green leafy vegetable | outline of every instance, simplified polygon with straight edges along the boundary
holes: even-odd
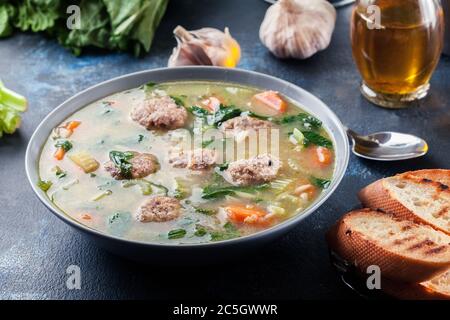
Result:
[[[210,209],[198,207],[194,207],[196,212],[199,213],[210,216],[217,214],[217,209]]]
[[[223,163],[219,165],[218,164],[219,171],[224,171],[228,169],[229,165],[229,164],[230,163],[227,162]]]
[[[212,138],[211,139],[202,141],[202,148],[206,148],[210,145],[216,140]]]
[[[49,190],[53,184],[51,181],[49,181],[39,180],[37,184],[40,189],[45,192]]]
[[[330,149],[334,148],[332,142],[328,139],[314,132],[308,131],[302,131],[302,133],[304,137],[303,142],[305,146],[308,146],[312,144],[315,145],[325,147],[329,149]]]
[[[280,124],[289,124],[297,122],[301,122],[305,127],[310,127],[314,129],[318,129],[322,127],[322,122],[318,119],[308,114],[304,113],[300,113],[296,115],[289,115],[284,117],[280,119],[275,119],[274,122]]]
[[[138,142],[142,142],[144,140],[144,136],[141,134],[139,134],[138,137]]]
[[[317,187],[322,189],[326,189],[330,186],[331,182],[331,181],[327,179],[323,179],[314,177],[311,177],[310,180],[313,185]]]
[[[172,96],[172,94],[170,97],[173,101],[174,99],[175,104],[178,106],[183,107],[185,106],[184,101],[182,98],[176,96]]]
[[[132,164],[128,161],[133,158],[134,154],[130,152],[111,151],[109,154],[109,158],[120,172],[121,175],[126,178],[131,178],[131,174]]]
[[[188,197],[190,193],[189,184],[189,182],[179,179],[175,179],[175,184],[176,184],[173,196],[177,199],[182,200],[180,199],[184,199]]]
[[[233,106],[228,106],[220,105],[219,109],[208,119],[208,124],[218,127],[224,122],[233,118],[240,116],[242,112],[242,110]]]
[[[212,242],[213,241],[222,241],[231,239],[236,238],[240,236],[240,232],[237,229],[232,223],[228,222],[226,223],[225,223],[221,230],[215,229],[199,224],[196,225],[196,227],[194,235],[200,237],[210,234]]]
[[[205,109],[197,106],[192,106],[187,110],[192,114],[197,117],[202,118],[207,120],[208,125],[218,127],[224,122],[231,119],[239,116],[243,113],[242,110],[232,105],[226,106],[221,104],[219,108],[216,112],[212,114]]]
[[[236,238],[240,236],[239,232],[233,224],[229,222],[227,222],[223,227],[223,231],[211,231],[210,233],[212,242],[213,241],[222,241],[231,239]]]
[[[265,116],[254,113],[256,112],[251,111],[247,111],[247,112],[242,113],[245,114],[251,117],[256,118],[262,120],[271,121],[272,119],[273,118],[269,116]]]
[[[145,92],[153,90],[156,85],[157,87],[157,83],[155,82],[149,82],[145,84],[140,88],[143,88]]]
[[[234,195],[238,192],[249,193],[254,193],[260,190],[266,189],[266,188],[270,187],[270,184],[262,184],[262,185],[246,187],[242,186],[235,186],[231,185],[223,186],[218,186],[213,184],[213,185],[206,186],[203,190],[202,195],[202,199],[212,199],[219,198],[223,197],[227,195]]]
[[[198,224],[197,226],[196,224],[196,228],[194,234],[194,235],[198,237],[202,237],[206,235],[207,233],[208,235],[208,230],[207,228],[203,226]]]
[[[27,111],[27,100],[22,96],[6,88],[0,80],[0,139],[4,133],[9,134],[14,133],[16,129],[20,126],[21,120],[21,113]]]
[[[168,232],[168,239],[176,239],[183,238],[186,234],[186,230],[182,229],[175,229]]]
[[[66,176],[68,174],[58,166],[55,166],[53,169],[53,170],[55,173],[56,177],[60,179]]]
[[[209,112],[207,110],[197,106],[192,106],[186,109],[195,116],[200,118],[204,118],[208,116],[209,114]]]
[[[64,46],[70,49],[73,53],[78,55],[86,47],[97,47],[111,50],[132,51],[136,56],[149,51],[156,30],[166,10],[168,0],[129,0],[125,1],[109,0],[20,0],[11,2],[11,4],[0,1],[0,37],[10,36],[15,28],[23,31],[44,32],[57,39]],[[80,7],[79,24],[75,23],[72,27],[68,27],[68,22],[77,22],[75,17],[74,12],[66,13],[67,8],[72,5]]]
[[[67,140],[59,140],[55,145],[56,148],[61,148],[66,152],[67,152],[73,148],[73,146],[71,142]]]

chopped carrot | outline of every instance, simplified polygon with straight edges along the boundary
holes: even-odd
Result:
[[[84,213],[86,214],[82,214],[81,219],[86,220],[91,220],[92,218],[90,214]]]
[[[213,112],[217,111],[222,103],[222,102],[219,98],[212,96],[202,101],[202,105],[208,110],[212,112]]]
[[[66,152],[64,149],[65,148],[60,147],[58,149],[57,147],[56,153],[55,151],[54,158],[56,158],[57,160],[61,160],[63,159]]]
[[[318,146],[320,147],[316,147],[315,154],[316,152],[316,159],[319,164],[323,166],[327,166],[331,164],[333,159],[333,154],[331,150],[327,148]]]
[[[263,105],[279,113],[283,113],[285,112],[287,108],[287,104],[280,96],[278,92],[274,91],[265,91],[254,95],[252,99],[254,103]]]
[[[74,129],[75,129],[82,123],[79,121],[71,121],[66,124],[66,129],[71,130],[69,131],[74,131]]]
[[[249,224],[262,225],[269,222],[265,220],[266,215],[267,217],[267,212],[260,208],[249,206],[235,205],[226,207],[229,219],[236,223],[244,223]]]

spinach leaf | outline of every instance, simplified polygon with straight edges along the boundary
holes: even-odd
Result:
[[[218,166],[219,171],[224,171],[228,169],[229,165],[229,164],[230,163],[227,162],[223,163],[219,165]]]
[[[242,114],[242,110],[232,105],[226,106],[221,104],[219,108],[215,113],[211,114],[207,110],[197,106],[192,106],[187,110],[195,116],[201,118],[206,118],[208,125],[218,127],[224,122],[231,119],[239,116]]]
[[[239,116],[242,114],[242,110],[232,105],[228,106],[220,105],[219,109],[208,119],[208,124],[218,127],[224,122],[231,119]]]
[[[313,129],[320,129],[322,125],[322,122],[318,119],[306,113],[300,113],[296,115],[289,115],[284,117],[280,119],[275,119],[274,122],[278,124],[289,124],[297,122],[301,122],[305,127],[310,127]]]
[[[310,180],[313,185],[321,189],[326,189],[330,186],[331,182],[331,181],[327,179],[323,179],[314,177],[311,177]]]
[[[184,101],[182,98],[176,96],[172,96],[172,94],[170,97],[173,101],[174,99],[175,104],[180,107],[184,107],[185,106]]]
[[[262,120],[271,121],[272,119],[273,118],[269,116],[265,116],[254,113],[256,112],[251,111],[247,111],[247,112],[242,113],[245,114],[251,117],[256,118]]]
[[[214,199],[223,197],[227,195],[234,195],[236,192],[253,193],[257,192],[258,190],[262,190],[271,186],[268,183],[256,186],[245,187],[243,186],[236,186],[230,185],[226,186],[210,185],[203,188],[202,197],[204,199]]]
[[[195,236],[200,237],[201,237],[207,234],[208,233],[208,229],[205,227],[199,224],[197,224],[196,227],[194,234]]]
[[[237,229],[232,223],[228,222],[226,223],[225,223],[221,230],[213,229],[209,227],[198,224],[196,226],[196,230],[194,234],[196,236],[201,237],[210,234],[212,242],[213,241],[222,241],[231,239],[236,238],[240,236],[240,232]]]
[[[187,112],[188,111],[195,116],[201,118],[206,118],[209,114],[209,112],[207,110],[197,106],[192,106],[188,108],[187,107]]]
[[[198,213],[205,214],[203,215],[211,216],[217,214],[217,209],[210,209],[198,207],[194,207],[195,211]]]
[[[186,234],[186,230],[182,229],[175,229],[168,232],[168,239],[176,239],[183,238]]]
[[[73,146],[71,142],[67,140],[59,140],[55,145],[56,148],[61,148],[66,152],[67,152],[73,148]]]
[[[140,134],[138,136],[138,142],[142,142],[144,139],[144,135]]]
[[[109,156],[110,159],[119,171],[122,176],[126,178],[131,178],[131,174],[132,164],[128,161],[133,158],[134,154],[130,152],[110,151]]]
[[[210,232],[212,242],[213,241],[222,241],[231,239],[236,238],[240,236],[239,232],[233,224],[229,222],[227,222],[223,227],[223,231],[217,231],[215,230]]]
[[[307,146],[311,145],[311,144],[324,147],[330,149],[334,148],[332,142],[328,139],[314,132],[310,131],[302,131],[302,133],[304,137],[304,145]]]

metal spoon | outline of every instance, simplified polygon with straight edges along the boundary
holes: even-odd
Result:
[[[352,3],[356,1],[354,0],[342,0],[340,1],[336,1],[331,3],[337,8],[342,7]],[[275,2],[278,0],[263,0],[265,1],[271,4],[277,3]]]
[[[352,150],[354,154],[360,157],[372,160],[385,161],[393,161],[410,159],[420,157],[426,154],[428,150],[428,144],[422,139],[413,135],[394,132],[380,132],[364,136],[358,134],[349,128],[345,128],[349,137],[352,142],[353,146]]]

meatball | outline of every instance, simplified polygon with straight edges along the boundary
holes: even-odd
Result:
[[[138,221],[143,222],[163,222],[175,219],[179,217],[181,211],[181,207],[180,202],[176,199],[171,197],[163,196],[154,196],[144,202],[139,208],[135,216]]]
[[[135,121],[149,130],[152,129],[174,129],[183,127],[187,119],[187,113],[184,107],[178,106],[172,98],[168,96],[151,98],[135,106],[131,112],[131,119]]]
[[[281,167],[281,163],[279,159],[270,155],[267,154],[254,157],[250,159],[243,159],[230,163],[224,175],[225,178],[231,183],[241,186],[255,185],[271,181],[275,178],[278,172]]]
[[[178,168],[186,168],[197,171],[209,169],[215,165],[217,156],[215,150],[205,149],[196,149],[192,151],[183,151],[176,153],[170,155],[169,162],[173,167]]]
[[[243,131],[253,130],[257,131],[260,129],[267,129],[273,127],[271,122],[247,116],[239,116],[226,121],[222,124],[221,129],[222,131],[229,132],[236,134]]]
[[[112,177],[118,180],[127,179],[131,178],[134,179],[144,178],[150,174],[154,173],[159,169],[159,165],[158,160],[154,155],[147,153],[130,152],[134,155],[128,162],[131,164],[131,177],[125,177],[115,165],[112,161],[107,161],[104,165],[105,170],[110,173]]]

